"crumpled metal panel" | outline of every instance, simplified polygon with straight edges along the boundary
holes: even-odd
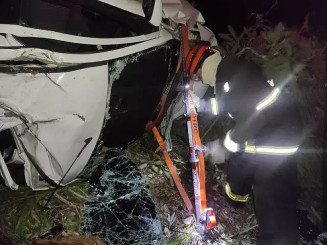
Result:
[[[201,40],[210,42],[211,45],[218,46],[216,38],[212,31],[208,28],[204,26],[205,20],[202,15],[200,11],[194,8],[188,1],[184,0],[162,0],[164,17],[172,20],[173,22],[183,24],[188,24],[189,28],[200,33]]]
[[[12,112],[5,109],[3,108],[6,108],[5,105],[1,105],[0,103],[0,131],[1,131],[14,127],[23,123],[23,122],[17,115]]]
[[[41,38],[67,42],[72,43],[90,45],[107,45],[128,44],[141,42],[161,37],[160,36],[160,32],[158,31],[148,34],[141,35],[137,36],[117,38],[102,38],[86,37],[74,35],[71,35],[54,31],[44,30],[27,27],[18,25],[8,24],[0,24],[0,33],[4,33],[20,37]],[[3,43],[7,46],[11,46],[9,40],[0,35],[1,43]]]
[[[18,117],[21,124],[13,128],[16,140],[22,147],[27,156],[22,158],[29,162],[25,167],[30,176],[33,169],[28,169],[28,166],[37,164],[48,177],[58,184],[72,163],[76,161],[62,183],[66,184],[75,179],[86,164],[97,142],[103,125],[107,100],[108,82],[108,68],[106,64],[100,66],[59,73],[36,73],[0,74],[0,107],[5,109],[5,113],[0,114],[0,124],[7,125],[19,124]],[[38,187],[31,176],[26,178],[27,184],[34,189]],[[86,144],[84,140],[93,138],[78,157],[78,154]],[[9,121],[6,115],[17,119]]]
[[[142,0],[122,0],[116,1],[118,0],[97,0],[99,1],[108,4],[135,14],[144,17],[145,15],[142,8]],[[155,2],[152,16],[149,22],[155,26],[159,26],[161,22],[162,18],[162,1],[160,0],[154,0]]]
[[[85,68],[80,67],[72,71],[74,65],[81,65],[85,67],[94,62],[104,62],[137,53],[161,45],[174,38],[166,27],[161,28],[159,33],[135,37],[127,42],[143,41],[112,50],[87,53],[68,53],[54,52],[50,49],[25,47],[20,44],[13,36],[3,29],[7,25],[0,25],[0,32],[5,33],[5,37],[0,36],[0,46],[12,47],[1,49],[0,58],[5,64],[0,68],[6,72],[0,74],[0,131],[10,128],[14,136],[17,148],[15,154],[20,163],[24,162],[26,183],[33,189],[38,189],[48,186],[51,181],[54,186],[64,177],[73,162],[74,164],[61,184],[67,184],[75,179],[87,162],[99,137],[102,128],[111,87],[108,83],[108,65],[101,65]],[[192,28],[196,22],[203,24],[204,20],[200,12],[195,9],[185,0],[163,0],[163,11],[167,17],[178,23],[188,23]],[[119,2],[108,0],[99,0],[117,7],[139,14],[141,6],[141,1],[128,0]],[[80,38],[72,42],[93,44],[114,43],[125,43],[127,39],[101,39],[89,37],[91,38]],[[29,32],[21,34],[34,38],[46,37],[49,32],[30,28],[23,28]],[[161,19],[161,1],[157,0],[151,21]],[[212,33],[200,25],[199,29],[202,39],[212,41]],[[57,33],[54,40],[70,42],[73,36]],[[17,188],[14,182],[10,184],[12,188]],[[39,62],[43,62],[47,65],[39,66]],[[54,67],[58,72],[50,72]],[[138,11],[130,10],[137,6]],[[16,64],[6,66],[8,62]],[[0,174],[5,175],[6,168]],[[134,1],[136,5],[128,4]],[[65,68],[65,72],[58,71]]]
[[[160,32],[160,37],[121,48],[108,51],[99,52],[95,53],[82,54],[70,53],[65,53],[53,52],[49,50],[36,48],[28,48],[26,47],[18,49],[15,48],[1,49],[0,56],[0,61],[16,60],[37,60],[49,64],[64,65],[79,64],[105,61],[112,60],[122,57],[130,55],[154,47],[159,46],[165,43],[173,38],[167,30],[162,29]]]
[[[185,0],[162,0],[164,16],[167,18],[169,18],[175,22],[178,23],[186,24],[187,23],[190,27],[194,27],[194,26],[197,22],[200,23],[204,23],[205,21],[201,13],[196,9],[188,2]]]

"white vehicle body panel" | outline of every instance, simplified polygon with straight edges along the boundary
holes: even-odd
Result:
[[[189,27],[193,28],[196,23],[204,23],[205,21],[201,13],[196,9],[188,2],[185,0],[162,0],[163,6],[164,17],[169,18],[175,22],[178,23],[184,24],[188,24],[190,26]]]
[[[144,17],[145,15],[142,8],[142,0],[99,0],[99,1],[116,7],[127,11],[134,14]],[[152,17],[149,22],[155,26],[159,26],[161,24],[162,18],[162,4],[161,0],[155,0],[154,8],[153,12]]]
[[[8,113],[18,114],[21,119],[21,124],[13,128],[14,134],[27,155],[29,164],[25,166],[25,171],[30,177],[27,183],[31,188],[36,189],[39,183],[34,183],[31,169],[33,165],[31,159],[36,162],[46,175],[55,182],[59,182],[84,146],[86,139],[93,138],[78,158],[62,183],[67,184],[76,178],[87,162],[97,142],[103,125],[107,100],[108,82],[108,68],[106,64],[98,67],[87,68],[69,72],[59,73],[40,73],[34,75],[30,73],[8,74],[0,74],[0,87],[5,87],[5,90],[0,90],[0,104],[6,106]]]
[[[80,36],[48,30],[37,29],[19,25],[0,23],[0,41],[0,51],[0,60],[4,62],[13,62],[22,61],[23,65],[1,65],[15,70],[17,68],[17,72],[0,72],[0,131],[10,129],[13,135],[17,149],[15,149],[11,160],[6,162],[0,153],[0,174],[4,178],[6,185],[13,189],[17,189],[18,185],[14,182],[7,168],[8,164],[20,164],[24,166],[25,179],[28,186],[35,190],[46,188],[61,181],[65,185],[75,180],[86,165],[98,141],[109,105],[111,85],[109,81],[107,61],[123,57],[164,44],[168,41],[178,37],[166,30],[166,26],[162,24],[162,17],[170,18],[173,22],[187,24],[193,28],[196,24],[203,40],[213,41],[212,32],[199,23],[205,23],[202,15],[185,0],[156,0],[150,22],[153,26],[159,26],[152,33],[135,36],[115,38],[101,38]],[[60,41],[74,44],[91,45],[99,47],[97,52],[80,53],[64,53],[42,48],[27,48],[14,37],[31,38]],[[139,16],[145,16],[142,9],[142,1],[134,0],[98,0]],[[168,139],[172,121],[184,112],[171,107],[172,116],[164,120],[163,125],[168,126],[165,131]],[[36,72],[21,72],[18,68],[22,66],[29,68],[46,68],[50,70],[54,68],[69,68],[65,71],[47,72],[40,69]],[[108,51],[101,49],[101,45],[122,45],[124,46]],[[85,64],[86,68],[73,69],[73,65]],[[45,65],[38,64],[34,61],[42,61]],[[176,102],[178,106],[182,105],[182,100]],[[195,90],[202,91],[207,87],[203,87]],[[87,66],[99,62],[102,64]],[[27,60],[33,62],[24,64]],[[88,138],[90,143],[84,143]]]
[[[120,49],[116,49],[112,51],[105,51],[97,53],[83,54],[77,54],[65,53],[53,52],[48,50],[35,48],[6,49],[2,49],[0,53],[0,60],[38,60],[47,63],[54,63],[58,65],[80,64],[104,61],[111,60],[126,56],[132,54],[163,44],[172,39],[171,34],[165,30],[161,30],[160,33],[161,34],[159,38],[154,39],[136,44]]]
[[[144,17],[145,15],[142,9],[142,0],[138,1],[139,0],[99,0],[99,1],[107,4],[127,11],[134,14]]]
[[[135,43],[147,41],[153,39],[160,38],[160,33],[159,31],[152,33],[144,35],[130,37],[120,38],[101,38],[85,37],[73,35],[66,34],[53,31],[44,30],[26,27],[18,25],[4,24],[0,24],[0,33],[10,34],[21,37],[25,37],[42,38],[63,41],[71,43],[90,45],[105,45],[126,44]]]

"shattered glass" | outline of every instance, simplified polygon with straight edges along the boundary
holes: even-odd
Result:
[[[94,166],[98,165],[90,179],[90,191],[91,197],[85,205],[84,216],[83,214],[81,229],[82,233],[88,235],[97,235],[107,244],[166,244],[162,233],[161,224],[153,202],[146,182],[140,171],[136,166],[125,154],[123,150],[119,149],[115,149],[110,151],[102,161],[99,158],[91,164],[90,168],[94,170]]]

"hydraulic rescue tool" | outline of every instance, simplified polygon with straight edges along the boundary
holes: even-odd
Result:
[[[197,117],[197,113],[194,99],[193,86],[194,81],[190,79],[190,75],[186,73],[185,64],[185,58],[189,50],[188,35],[188,28],[185,24],[181,29],[181,38],[182,42],[181,49],[180,62],[178,67],[183,69],[184,100],[186,111],[185,116],[187,121],[187,125],[190,153],[190,161],[192,168],[192,173],[195,203],[195,210],[194,209],[190,200],[180,181],[175,168],[171,160],[163,140],[162,139],[158,130],[153,122],[148,122],[147,127],[148,131],[151,128],[155,136],[164,155],[165,160],[167,164],[176,186],[179,190],[180,194],[183,199],[188,210],[193,215],[195,211],[196,224],[196,227],[199,233],[203,235],[205,230],[214,228],[216,225],[216,220],[214,212],[212,208],[207,207],[205,180],[205,177],[204,146],[203,148],[200,137]]]
[[[212,208],[207,207],[205,179],[204,147],[202,145],[200,137],[197,116],[196,108],[194,103],[193,94],[191,93],[191,89],[193,86],[192,81],[188,80],[190,82],[185,85],[185,100],[186,112],[185,116],[187,121],[187,126],[189,142],[190,154],[190,162],[192,166],[193,187],[194,191],[195,203],[195,209],[196,221],[197,230],[203,235],[204,230],[213,228],[216,224],[216,220],[214,212]]]
[[[194,189],[195,204],[196,226],[201,235],[203,234],[206,229],[213,229],[216,225],[216,218],[213,209],[207,207],[206,192],[205,173],[204,148],[201,142],[197,117],[197,113],[192,91],[194,81],[190,79],[190,74],[188,74],[186,66],[186,57],[190,49],[188,38],[188,25],[182,25],[180,31],[180,38],[182,42],[181,49],[181,57],[183,70],[184,100],[186,111],[185,116],[187,121],[187,125],[190,153],[190,162],[192,166],[193,189]]]

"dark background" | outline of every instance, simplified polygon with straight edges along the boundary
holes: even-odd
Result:
[[[189,0],[196,8],[200,10],[206,20],[206,24],[215,34],[220,33],[227,32],[227,26],[232,25],[237,32],[241,32],[244,26],[248,26],[254,23],[255,17],[250,13],[263,14],[266,19],[274,23],[277,23],[281,21],[288,27],[301,27],[304,22],[305,16],[309,14],[309,23],[312,29],[311,30],[323,40],[327,40],[327,0],[247,0]]]

